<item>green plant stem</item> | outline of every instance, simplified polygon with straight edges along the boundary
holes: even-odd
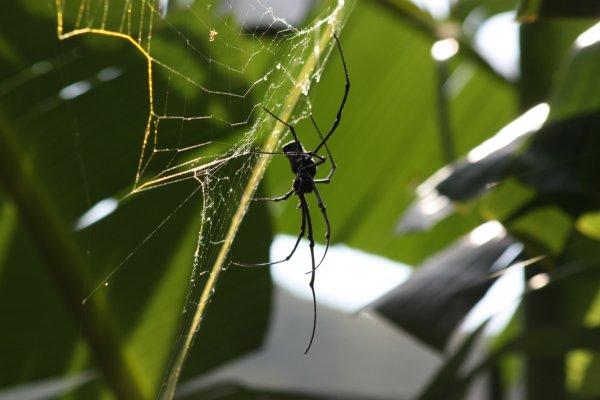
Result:
[[[552,86],[554,75],[572,42],[573,33],[561,24],[549,21],[542,21],[523,25],[520,29],[520,55],[521,79],[518,86],[521,108],[524,111],[535,105],[547,100],[549,91]],[[563,399],[566,395],[566,387],[565,354],[555,353],[549,355],[525,354],[525,397],[530,400],[540,400]],[[524,298],[523,328],[525,336],[541,329],[556,328],[563,324],[564,318],[559,311],[564,300],[564,292],[561,287],[554,287],[549,290],[540,291]],[[525,270],[526,280],[540,272],[536,267]],[[550,49],[547,43],[552,43]]]
[[[592,351],[596,351],[600,350],[600,328],[576,327],[559,327],[534,330],[530,331],[511,340],[490,354],[465,374],[449,396],[450,399],[456,399],[461,392],[480,374],[488,370],[501,358],[511,353],[524,352],[531,356],[544,357],[548,357],[565,354],[567,352],[574,349],[586,349]]]
[[[17,136],[8,123],[4,114],[0,112],[0,181],[12,199],[18,210],[22,223],[28,231],[31,239],[38,251],[49,275],[73,320],[77,322],[94,358],[97,367],[118,399],[127,400],[140,400],[150,398],[149,390],[142,385],[138,374],[134,372],[133,364],[127,356],[117,335],[114,322],[109,316],[106,302],[101,294],[91,297],[84,306],[81,301],[90,293],[86,264],[75,243],[70,230],[61,219],[53,202],[39,181],[33,165],[24,158],[16,140]]]
[[[454,38],[459,44],[459,52],[466,58],[472,61],[499,81],[503,83],[513,85],[507,79],[492,68],[490,64],[475,51],[468,40],[463,37],[459,30],[459,26],[450,22],[438,22],[434,20],[426,13],[421,10],[408,0],[375,0],[376,3],[390,11],[402,19],[415,29],[435,41],[448,38]]]
[[[526,399],[541,400],[562,399],[566,398],[566,389],[565,385],[566,379],[564,353],[548,354],[527,354],[525,359]],[[561,309],[560,305],[564,300],[564,294],[559,285],[546,290],[532,293],[524,298],[524,322],[525,334],[547,327],[555,327],[561,324],[561,315],[556,311]],[[530,279],[541,271],[534,267],[525,270],[526,279]]]
[[[456,157],[454,142],[454,138],[450,118],[450,102],[447,93],[445,83],[447,82],[449,75],[448,60],[436,61],[437,81],[437,87],[438,91],[437,102],[438,126],[440,137],[440,141],[444,157],[445,163],[448,164],[452,163]]]

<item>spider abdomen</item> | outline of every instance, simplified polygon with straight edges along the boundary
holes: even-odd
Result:
[[[312,193],[314,189],[314,182],[313,177],[303,171],[302,173],[298,174],[294,182],[293,186],[295,193],[299,194]]]

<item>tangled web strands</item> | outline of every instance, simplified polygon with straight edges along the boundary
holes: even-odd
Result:
[[[235,21],[230,1],[174,1],[168,12],[160,7],[163,1],[151,0],[56,0],[57,34],[62,39],[83,35],[105,36],[128,42],[146,62],[148,116],[146,124],[136,133],[140,138],[140,155],[136,170],[132,172],[133,194],[185,180],[196,181],[202,193],[202,219],[181,326],[164,379],[163,397],[171,399],[183,363],[202,320],[231,245],[254,191],[265,171],[270,157],[260,157],[248,150],[255,146],[271,152],[279,146],[285,132],[282,125],[260,111],[263,105],[285,119],[306,117],[311,106],[308,93],[312,83],[318,81],[326,59],[332,49],[334,31],[339,30],[348,6],[343,0],[327,5],[307,28],[300,30],[293,27],[258,0],[246,1],[249,9],[261,11],[263,21],[278,29],[278,33],[270,37],[264,35],[269,30],[243,31]]]

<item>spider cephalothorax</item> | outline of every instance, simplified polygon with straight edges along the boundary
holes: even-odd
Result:
[[[271,198],[257,198],[253,200],[281,201],[286,200],[294,194],[298,196],[302,219],[300,231],[292,251],[284,260],[254,264],[245,264],[234,262],[234,264],[242,266],[264,266],[278,264],[289,260],[295,252],[307,229],[311,258],[311,272],[310,286],[313,299],[313,329],[308,346],[305,351],[305,355],[309,350],[315,337],[316,323],[316,296],[314,286],[316,269],[320,266],[326,256],[330,240],[330,225],[325,205],[317,188],[316,184],[329,184],[336,168],[334,160],[328,147],[327,142],[340,123],[343,109],[347,99],[350,87],[350,81],[342,49],[337,37],[334,33],[334,38],[341,57],[346,82],[344,94],[335,119],[327,134],[323,136],[313,117],[309,115],[311,121],[321,140],[314,150],[307,152],[299,140],[294,127],[263,107],[266,112],[289,129],[293,137],[293,141],[285,144],[282,148],[282,152],[257,152],[261,154],[279,154],[287,156],[290,163],[291,169],[295,176],[292,189],[282,196]],[[319,263],[315,263],[313,229],[309,207],[305,197],[306,193],[314,193],[326,226],[325,240],[326,244],[324,253]],[[315,179],[318,166],[326,162],[327,158],[317,153],[324,147],[332,167],[326,177],[319,179]]]
[[[314,180],[317,170],[317,163],[315,162],[310,154],[306,153],[301,144],[293,141],[284,145],[282,149],[290,162],[292,172],[296,175],[293,184],[294,193],[297,194],[312,193],[314,189]]]

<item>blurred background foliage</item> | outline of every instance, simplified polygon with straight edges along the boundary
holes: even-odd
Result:
[[[405,0],[361,0],[354,3],[340,36],[353,85],[340,127],[329,143],[339,167],[333,183],[322,189],[332,224],[332,241],[414,266],[417,271],[403,284],[384,294],[365,309],[419,340],[444,360],[414,397],[425,399],[465,398],[473,381],[487,375],[485,398],[592,399],[600,397],[600,179],[598,173],[600,141],[600,4],[593,0],[454,1],[443,19]],[[54,4],[49,1],[21,0],[2,5],[0,20],[0,234],[0,399],[153,398],[159,390],[172,352],[189,283],[203,202],[195,181],[166,186],[122,201],[116,211],[89,228],[73,229],[78,218],[100,200],[123,197],[131,188],[147,116],[146,63],[126,42],[87,35],[64,41],[57,40]],[[264,342],[273,308],[273,285],[267,270],[229,268],[222,278],[181,378],[184,383],[256,349]],[[477,362],[469,361],[486,323],[452,345],[450,338],[463,319],[504,271],[515,268],[524,270],[523,302],[505,330],[492,339]],[[278,204],[252,203],[232,249],[231,259],[265,261],[275,233],[298,234],[298,218],[295,201]],[[477,44],[476,34],[486,21],[508,11],[519,28],[518,73],[506,73],[491,62]],[[234,382],[222,382],[181,397],[203,399],[253,399],[364,398],[364,394],[275,391]],[[312,111],[320,125],[327,126],[336,112],[343,89],[343,74],[338,53],[333,53],[322,77],[310,92]],[[225,108],[233,121],[247,115],[262,93],[255,92],[234,107],[204,102],[172,86],[168,101],[204,113]],[[265,53],[236,79],[216,73],[210,78],[242,93],[282,55]],[[288,190],[291,178],[286,160],[274,157],[258,192],[272,196]],[[186,45],[164,39],[154,41],[155,51],[191,75],[207,73],[186,58]],[[79,301],[125,258],[128,264],[89,305]],[[188,36],[206,42],[184,13],[173,9],[171,22]],[[70,101],[59,97],[60,90],[85,79],[92,89]],[[222,141],[238,137],[243,129],[227,129],[215,122],[210,135]],[[234,35],[227,40],[251,49],[252,35]],[[115,67],[123,73],[108,82],[99,78],[98,72]],[[324,7],[316,1],[305,25]],[[167,78],[157,73],[157,87],[168,86]],[[297,130],[308,131],[311,126],[302,119]],[[488,236],[482,243],[472,239],[483,232]],[[307,148],[318,138],[307,137]]]

